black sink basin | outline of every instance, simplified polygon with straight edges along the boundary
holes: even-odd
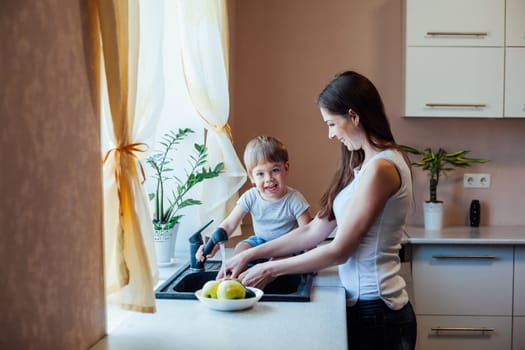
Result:
[[[221,261],[216,261],[210,260],[205,263],[205,271],[191,271],[189,263],[185,264],[160,286],[156,289],[155,293],[156,299],[196,299],[194,292],[202,288],[205,282],[211,280],[215,279],[221,265]],[[264,294],[260,301],[279,301],[302,302],[310,301],[310,296],[312,284],[312,274],[292,274],[278,277],[264,288]]]

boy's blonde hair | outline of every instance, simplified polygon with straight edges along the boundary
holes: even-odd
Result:
[[[280,162],[284,163],[288,162],[288,152],[286,146],[277,138],[270,136],[258,136],[251,140],[247,145],[244,152],[244,162],[250,178],[252,170],[261,162]]]

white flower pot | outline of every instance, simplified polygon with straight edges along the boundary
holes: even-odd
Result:
[[[423,202],[424,216],[424,225],[425,231],[441,231],[443,227],[443,202],[434,203],[436,202]]]
[[[176,236],[179,228],[179,223],[172,228],[168,230],[154,230],[154,240],[155,250],[157,258],[157,262],[158,266],[171,266],[174,262],[174,256]]]

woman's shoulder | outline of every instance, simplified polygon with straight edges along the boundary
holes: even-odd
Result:
[[[378,175],[388,175],[392,173],[392,171],[396,171],[397,173],[397,167],[391,159],[386,157],[380,157],[373,159],[367,166],[367,173],[370,173]]]
[[[376,154],[367,165],[367,174],[380,177],[390,177],[397,178],[401,169],[406,163],[401,152],[396,149],[385,149]]]
[[[388,148],[378,152],[375,156],[375,158],[392,159],[394,159],[403,158],[403,154],[399,149],[395,148]]]
[[[381,151],[375,155],[373,160],[375,160],[378,165],[382,164],[384,166],[393,166],[397,168],[405,167],[408,165],[407,160],[404,155],[403,152],[395,148],[390,148]],[[375,162],[370,162],[373,163]]]

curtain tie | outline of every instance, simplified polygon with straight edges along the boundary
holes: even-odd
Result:
[[[111,153],[114,152],[117,164],[114,175],[119,205],[119,214],[122,218],[124,214],[122,208],[121,184],[120,181],[121,177],[120,154],[127,154],[136,160],[139,164],[143,179],[140,184],[143,184],[145,180],[145,173],[142,165],[136,154],[139,152],[145,152],[148,147],[147,143],[137,142],[113,148],[107,151],[103,159],[102,164],[105,164]],[[123,252],[124,238],[124,230],[120,221],[119,223],[120,230],[117,239],[120,247],[118,260],[119,266],[118,265],[119,275],[119,288],[120,288],[129,284],[129,268]]]
[[[124,153],[129,155],[137,161],[141,170],[142,178],[141,184],[145,183],[145,172],[141,163],[136,154],[136,153],[141,152],[145,152],[148,148],[148,144],[141,142],[132,143],[113,148],[107,151],[103,159],[103,163],[104,165],[109,156],[113,152],[120,153]],[[117,169],[116,171],[116,177],[120,176]]]
[[[231,142],[233,143],[233,138],[231,128],[228,122],[224,126],[220,126],[217,124],[212,124],[212,126],[215,132],[219,133],[225,131],[226,131],[227,134]]]

